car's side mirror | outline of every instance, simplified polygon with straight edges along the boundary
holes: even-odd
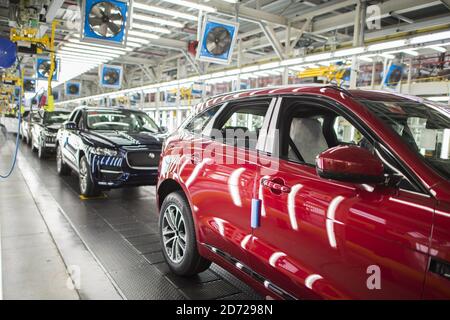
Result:
[[[68,121],[63,124],[63,128],[66,130],[76,130],[77,128],[77,126],[75,122],[71,121]]]
[[[374,155],[368,150],[364,148],[356,146],[338,146],[329,149],[319,154],[316,159],[316,169],[319,176],[323,178],[352,183],[369,184],[378,184],[383,183],[385,179],[384,174],[384,168],[381,160]]]

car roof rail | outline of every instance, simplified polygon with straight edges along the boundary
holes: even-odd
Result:
[[[346,89],[335,84],[330,84],[325,87],[327,87],[331,88],[346,94],[350,96],[350,97],[354,97],[353,96],[349,91],[349,90]]]

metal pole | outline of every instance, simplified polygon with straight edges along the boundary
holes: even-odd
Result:
[[[407,80],[407,93],[410,94],[411,94],[411,88],[412,72],[413,64],[413,60],[411,57],[409,60],[409,66]]]
[[[374,89],[375,85],[375,77],[376,65],[376,61],[377,60],[373,59],[372,66],[371,83],[371,89]]]
[[[361,13],[366,9],[361,0],[357,4],[355,11],[354,29],[353,42],[353,47],[357,47],[361,45],[361,41],[363,41],[361,34],[364,24],[361,23],[361,19],[365,16]],[[357,80],[357,76],[359,68],[359,62],[356,55],[352,56],[352,61],[350,77],[350,88],[352,89],[356,88]]]

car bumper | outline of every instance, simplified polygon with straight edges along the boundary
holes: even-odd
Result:
[[[109,189],[130,186],[157,185],[158,168],[151,168],[139,170],[130,168],[127,164],[124,158],[117,157],[109,160],[105,160],[100,158],[94,159],[93,158],[91,167],[93,179],[100,188]]]

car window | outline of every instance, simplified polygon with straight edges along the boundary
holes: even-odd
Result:
[[[55,111],[51,112],[45,112],[44,116],[44,120],[43,118],[45,124],[48,125],[60,124],[66,121],[69,115],[69,112],[63,111]]]
[[[76,123],[78,128],[79,128],[79,123],[81,118],[82,120],[82,113],[83,113],[81,110],[77,112],[74,116],[71,121],[75,122]]]
[[[79,111],[76,111],[72,112],[72,113],[69,118],[69,121],[74,122],[75,122],[75,119],[77,116],[81,111],[77,110]]]
[[[190,132],[199,133],[201,133],[208,123],[214,116],[217,112],[220,109],[221,105],[219,105],[208,109],[196,115],[188,122],[184,128],[186,130]]]
[[[259,101],[255,102],[248,102],[227,106],[219,116],[215,124],[214,123],[215,134],[214,139],[221,138],[223,142],[230,145],[252,149],[256,149],[257,141],[269,107],[269,101]]]
[[[418,155],[430,166],[445,179],[450,180],[450,114],[447,109],[441,107],[441,106],[426,102],[422,103],[410,100],[399,102],[359,100],[362,104],[370,110],[394,131],[410,149]]]
[[[320,153],[330,148],[341,145],[357,145],[368,149],[373,153],[373,147],[369,140],[364,137],[347,118],[328,108],[314,103],[310,104],[302,102],[295,102],[295,99],[288,99],[281,111],[280,119],[281,149],[281,156],[291,161],[303,163],[308,165],[315,166],[315,159]]]
[[[340,144],[350,144],[357,145],[362,140],[363,136],[348,120],[341,116],[337,116],[334,121],[333,125],[333,129],[336,136],[337,140]]]

